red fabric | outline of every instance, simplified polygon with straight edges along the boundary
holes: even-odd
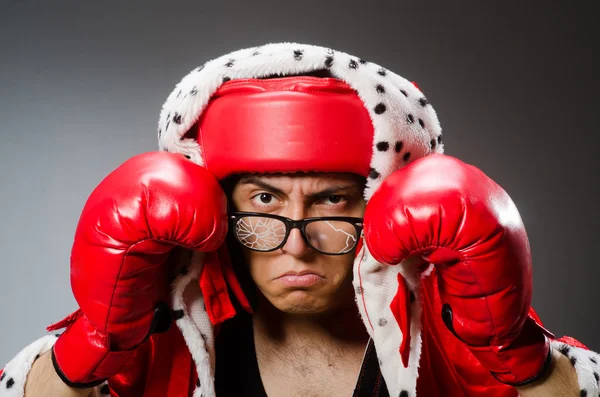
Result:
[[[205,165],[219,179],[238,173],[255,172],[259,173],[308,171],[325,172],[349,172],[364,176],[369,175],[374,131],[370,116],[358,94],[349,85],[338,79],[301,76],[270,79],[237,79],[223,84],[211,98],[198,123],[186,135],[196,139],[202,147]]]
[[[518,397],[515,388],[500,383],[485,370],[468,348],[447,330],[441,319],[442,304],[437,289],[437,276],[435,268],[431,275],[423,280],[421,295],[423,307],[423,327],[422,350],[417,383],[417,397]],[[177,327],[172,327],[167,333],[154,335],[139,350],[122,374],[109,380],[112,396],[121,397],[187,397],[192,396],[197,378],[191,356]],[[581,343],[572,338],[564,337],[560,339],[573,346],[582,347]],[[531,317],[537,317],[532,309]]]
[[[235,310],[229,296],[225,279],[218,255],[216,252],[205,253],[204,262],[204,266],[200,275],[199,282],[206,304],[206,308],[209,319],[213,325],[219,324],[235,315]]]
[[[564,336],[555,340],[559,341],[557,342],[561,342],[569,345],[587,350],[589,350],[589,348],[585,345],[577,340],[571,337],[567,336]]]
[[[397,277],[398,281],[398,287],[396,295],[391,303],[391,310],[394,315],[402,334],[405,336],[401,342],[400,351],[402,362],[405,368],[408,366],[410,347],[410,339],[411,341],[410,328],[411,309],[410,302],[410,292],[402,275],[399,272]]]
[[[172,326],[166,333],[154,335],[136,351],[136,356],[132,358],[120,375],[108,379],[112,397],[187,397],[192,395],[195,385],[195,370],[191,355],[179,330],[176,326]]]
[[[219,248],[218,253],[221,266],[226,281],[233,293],[236,298],[244,310],[252,314],[253,310],[235,274],[229,255],[226,245],[224,244]]]

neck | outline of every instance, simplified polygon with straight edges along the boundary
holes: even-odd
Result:
[[[292,345],[308,341],[348,346],[364,346],[369,338],[357,308],[352,299],[344,305],[322,313],[312,314],[286,313],[281,311],[275,307],[265,298],[261,296],[259,307],[253,316],[254,330],[256,337],[276,345]]]

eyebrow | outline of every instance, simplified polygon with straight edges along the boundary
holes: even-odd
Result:
[[[280,189],[266,182],[255,176],[249,176],[242,178],[239,182],[240,185],[253,184],[261,188],[276,194],[285,195],[285,193]],[[314,198],[318,197],[322,197],[335,194],[341,191],[351,189],[356,189],[356,185],[345,185],[337,184],[328,187],[320,191],[306,195],[309,197]]]

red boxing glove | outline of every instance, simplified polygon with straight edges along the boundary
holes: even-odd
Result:
[[[225,196],[216,178],[205,169],[177,154],[154,152],[136,156],[123,164],[102,181],[89,198],[82,212],[76,232],[71,257],[71,286],[81,309],[68,319],[68,328],[58,339],[53,349],[53,361],[58,374],[71,387],[87,388],[117,374],[137,347],[151,334],[165,328],[171,323],[169,303],[169,268],[166,257],[177,246],[203,251],[214,251],[223,243],[227,230],[227,205]]]
[[[374,258],[382,263],[397,264],[411,256],[418,256],[435,265],[439,279],[439,292],[443,304],[442,319],[451,332],[464,343],[487,370],[501,382],[516,386],[535,381],[550,362],[550,343],[546,331],[527,315],[531,304],[532,284],[531,257],[527,235],[518,211],[506,192],[477,168],[445,155],[433,154],[417,160],[389,176],[368,202],[364,219],[366,244]]]

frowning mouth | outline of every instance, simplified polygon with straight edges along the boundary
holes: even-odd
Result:
[[[309,287],[316,284],[324,279],[324,277],[314,271],[310,270],[299,271],[290,271],[275,279],[275,281],[280,282],[288,287]]]

